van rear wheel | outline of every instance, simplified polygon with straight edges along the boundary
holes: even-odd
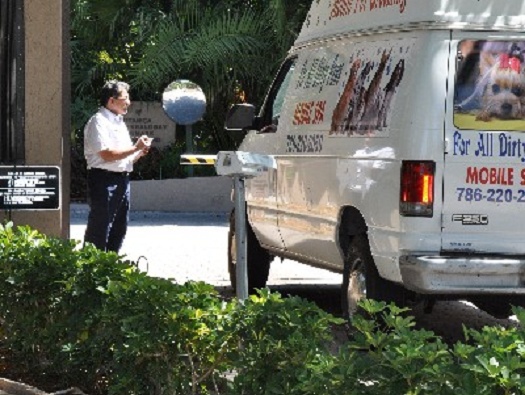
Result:
[[[345,257],[343,275],[343,280],[341,294],[343,317],[350,321],[355,314],[359,312],[358,303],[361,299],[365,298],[388,302],[393,302],[400,307],[405,304],[405,291],[401,286],[390,281],[383,279],[378,272],[371,254],[367,236],[364,233],[353,236],[351,240]]]
[[[246,222],[246,235],[247,251],[246,255],[248,284],[248,292],[253,294],[256,289],[265,288],[268,279],[271,260],[272,257],[269,252],[261,247],[255,235],[248,222]],[[230,228],[228,234],[228,268],[231,284],[234,291],[237,290],[236,272],[237,262],[236,249],[235,214],[232,210],[230,218]]]
[[[512,305],[509,298],[501,297],[499,298],[494,296],[485,297],[471,298],[471,302],[475,304],[479,309],[484,311],[495,318],[500,319],[506,319],[513,315],[512,309]]]

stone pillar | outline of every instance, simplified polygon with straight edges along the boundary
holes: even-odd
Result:
[[[70,93],[69,0],[24,0],[25,58],[25,166],[60,166],[61,181],[60,186],[60,210],[13,210],[10,214],[15,225],[28,225],[50,236],[69,238],[70,152]]]

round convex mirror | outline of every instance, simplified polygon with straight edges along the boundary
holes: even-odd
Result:
[[[191,125],[202,119],[206,108],[206,98],[200,86],[189,80],[179,79],[169,84],[162,94],[162,102],[163,108],[167,115],[178,124],[183,125]]]

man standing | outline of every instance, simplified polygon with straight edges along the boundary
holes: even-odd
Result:
[[[152,140],[143,134],[133,145],[127,126],[124,122],[123,117],[127,112],[130,102],[128,84],[120,81],[109,81],[102,88],[100,99],[101,106],[96,114],[91,117],[84,129],[84,154],[87,162],[88,176],[88,197],[90,209],[84,243],[88,242],[93,244],[100,250],[118,252],[122,245],[127,229],[130,204],[130,190],[129,175],[133,168],[133,163],[142,156],[148,152]]]

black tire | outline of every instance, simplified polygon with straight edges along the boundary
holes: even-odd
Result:
[[[475,304],[479,309],[484,311],[495,318],[500,319],[506,319],[513,315],[512,308],[512,304],[519,305],[516,303],[512,303],[511,300],[505,297],[489,296],[491,297],[486,297],[472,298],[471,302]]]
[[[248,222],[246,222],[247,248],[247,253],[246,258],[247,262],[248,292],[252,295],[256,289],[265,288],[268,279],[270,266],[272,257],[269,252],[261,247],[253,231]],[[236,267],[235,214],[232,210],[230,218],[230,228],[228,234],[228,267],[231,285],[235,292],[237,288],[236,279]]]
[[[357,302],[361,299],[365,298],[388,302],[393,302],[400,307],[405,306],[405,290],[400,285],[384,279],[380,277],[371,254],[367,236],[364,233],[353,236],[351,240],[345,257],[341,295],[342,309],[344,318],[350,321],[355,314],[359,313]]]

